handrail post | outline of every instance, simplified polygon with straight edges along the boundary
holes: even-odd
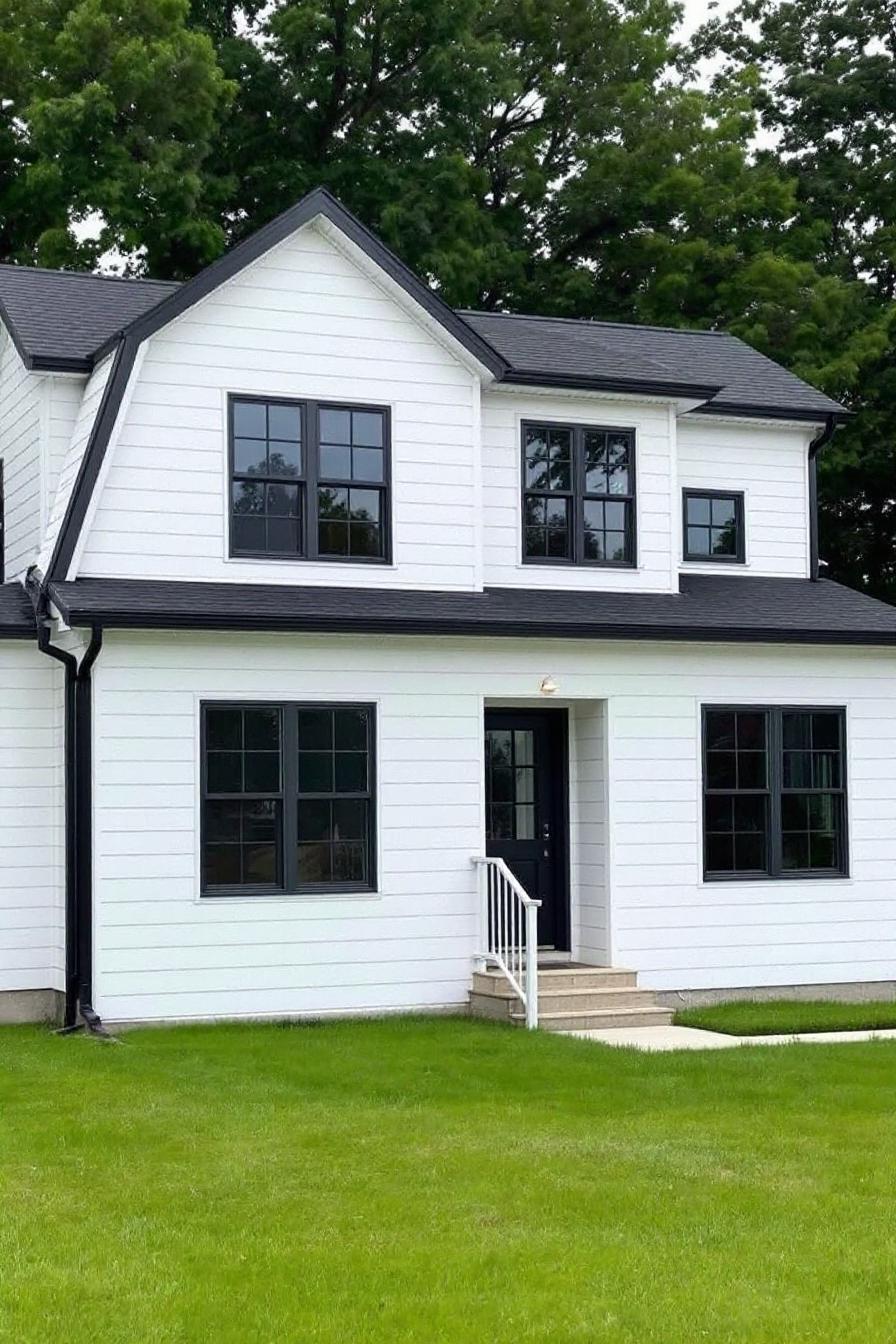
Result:
[[[536,1029],[538,1024],[538,983],[537,960],[537,907],[533,904],[525,907],[526,931],[526,1029]]]

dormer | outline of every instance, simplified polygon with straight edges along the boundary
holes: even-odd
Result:
[[[9,336],[3,374],[6,498],[26,440],[35,516],[20,532],[13,577],[33,564],[57,581],[81,577],[477,592],[491,587],[626,593],[677,593],[682,573],[806,578],[813,573],[812,445],[842,411],[830,400],[728,334],[453,311],[328,194],[318,190],[183,286],[1,267],[0,314]],[[53,411],[15,412],[18,383],[43,407],[45,379],[66,381],[53,449],[37,425]]]

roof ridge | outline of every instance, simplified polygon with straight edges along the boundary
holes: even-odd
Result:
[[[707,329],[688,327],[675,327],[644,323],[624,322],[594,318],[579,318],[512,312],[504,312],[470,309],[457,309],[458,314],[463,317],[492,317],[541,322],[563,323],[576,326],[593,326],[626,329],[640,331],[661,331],[679,335],[683,333],[718,337],[725,336],[732,337],[732,333],[724,329]]]
[[[146,285],[161,286],[179,286],[184,282],[172,280],[164,280],[152,277],[107,275],[100,273],[36,266],[26,264],[6,262],[0,264],[0,270],[22,273],[38,273],[59,276]]]

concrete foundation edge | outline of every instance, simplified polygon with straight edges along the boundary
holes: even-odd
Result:
[[[896,999],[896,980],[872,981],[712,989],[696,989],[672,991],[654,991],[657,1003],[670,1008],[709,1006],[728,1001],[819,1000],[856,1003]]]
[[[47,1023],[58,1024],[63,1020],[64,998],[62,992],[52,989],[0,991],[0,1025],[6,1025],[36,1023]]]

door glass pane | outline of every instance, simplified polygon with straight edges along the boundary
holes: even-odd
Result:
[[[536,837],[536,784],[534,731],[526,729],[488,729],[485,741],[487,839],[492,840],[530,840]]]

